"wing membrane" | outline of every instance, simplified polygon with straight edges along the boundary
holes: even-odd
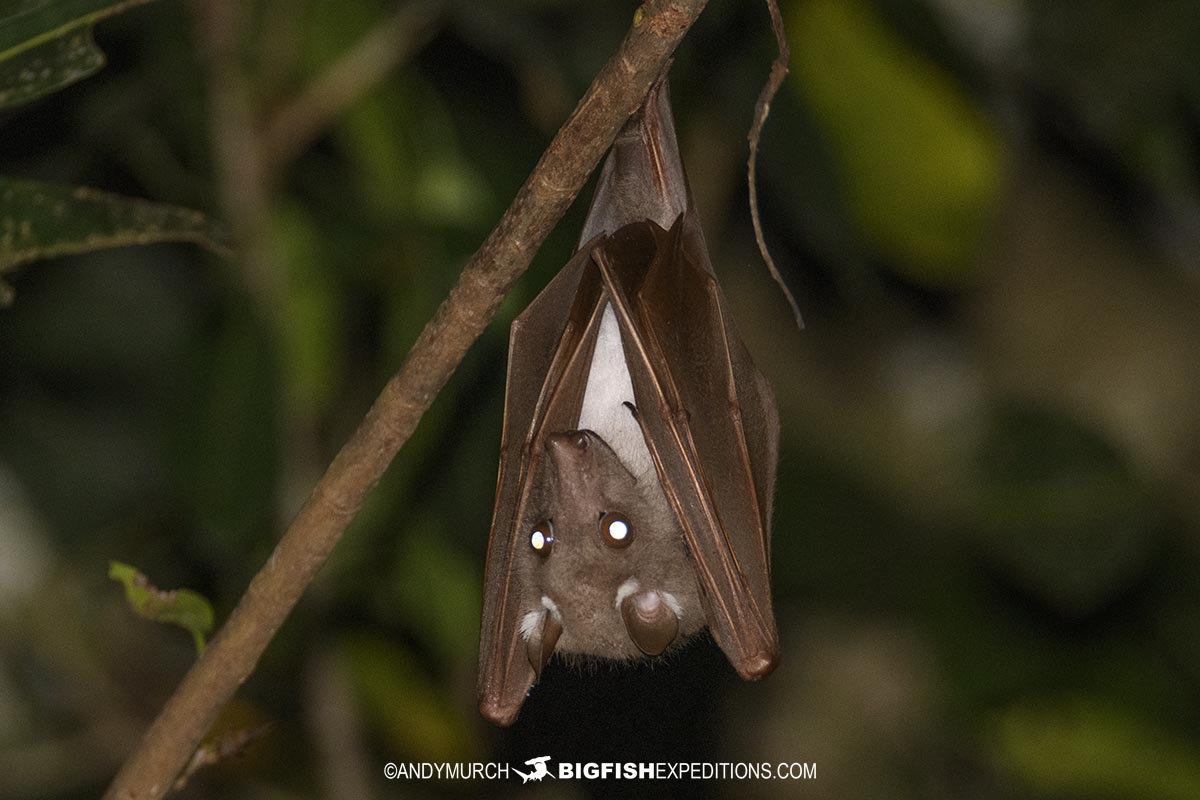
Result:
[[[778,444],[778,419],[771,390],[754,367],[724,308],[724,298],[712,275],[704,246],[689,210],[668,233],[649,221],[621,228],[593,252],[607,290],[612,297],[621,327],[642,425],[668,499],[683,524],[685,538],[707,599],[710,630],[737,671],[745,678],[759,678],[775,667],[778,645],[770,597],[769,548],[770,495]],[[656,247],[646,248],[645,237],[654,237]],[[644,253],[654,253],[648,265]]]
[[[519,635],[520,616],[533,602],[522,591],[529,586],[528,560],[516,557],[525,543],[524,528],[538,520],[542,499],[538,493],[546,460],[543,445],[546,434],[575,427],[600,319],[601,286],[587,248],[569,262],[511,326],[506,396],[497,491],[485,569],[484,603],[481,620],[480,667],[478,685],[481,713],[500,725],[512,724],[535,678]]]

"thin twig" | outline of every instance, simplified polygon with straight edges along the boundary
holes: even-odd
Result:
[[[414,0],[401,5],[396,12],[378,24],[343,54],[295,98],[278,109],[266,124],[263,134],[263,154],[268,174],[275,174],[307,149],[328,127],[393,69],[412,55],[434,31],[434,24],[442,5],[434,0]]]
[[[263,651],[343,534],[365,498],[495,312],[504,297],[573,200],[625,122],[640,105],[654,80],[659,76],[679,42],[705,6],[707,0],[647,0],[622,43],[548,147],[503,217],[461,273],[457,284],[419,336],[400,371],[389,380],[354,434],[339,452],[224,625],[174,693],[105,794],[106,800],[142,800],[162,797],[187,762],[223,706],[254,669]]]
[[[748,135],[749,151],[747,166],[750,211],[756,240],[761,253],[771,275],[780,288],[791,308],[798,327],[803,329],[804,325],[798,304],[782,277],[767,248],[760,219],[756,178],[756,163],[762,129],[770,110],[770,104],[787,75],[790,52],[781,14],[776,0],[766,0],[779,52],[771,66],[770,74],[757,99],[753,124]]]

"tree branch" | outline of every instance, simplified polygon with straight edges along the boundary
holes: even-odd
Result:
[[[663,72],[675,48],[708,0],[648,0],[635,17],[635,23],[548,147],[500,221],[463,270],[456,285],[420,335],[399,372],[390,379],[354,434],[339,452],[224,625],[174,693],[104,795],[107,800],[162,798],[229,698],[252,673],[263,651],[343,534],[361,504],[491,318],[504,297],[569,206],[625,122],[643,100],[653,81]]]

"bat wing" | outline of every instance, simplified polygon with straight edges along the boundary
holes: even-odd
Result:
[[[639,420],[666,495],[679,519],[708,606],[706,612],[713,636],[741,677],[754,680],[771,672],[778,659],[778,644],[770,593],[769,527],[778,448],[778,415],[771,388],[753,363],[726,309],[726,301],[713,275],[695,212],[689,208],[668,232],[651,222],[629,224],[591,249],[607,291],[613,299],[633,384]]]
[[[619,133],[604,164],[580,239],[580,246],[602,232],[612,233],[630,222],[651,220],[664,227],[670,226],[689,204],[688,182],[680,157],[670,104],[668,80],[664,75],[652,86],[643,105]]]
[[[485,586],[481,625],[478,688],[481,714],[499,725],[512,724],[535,678],[519,630],[521,612],[528,610],[522,590],[529,582],[522,570],[527,561],[517,558],[518,548],[527,546],[525,528],[540,518],[538,489],[546,462],[543,444],[545,434],[575,428],[602,310],[600,278],[589,253],[590,245],[577,253],[511,326],[505,407],[496,497],[485,569]]]

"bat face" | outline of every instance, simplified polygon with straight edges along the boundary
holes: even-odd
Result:
[[[534,671],[539,672],[550,652],[615,659],[657,655],[701,629],[705,622],[696,575],[690,564],[679,526],[656,479],[637,480],[607,443],[592,430],[552,433],[545,438],[547,486],[544,502],[535,504],[534,521],[527,525],[524,578],[525,594],[521,629]]]

